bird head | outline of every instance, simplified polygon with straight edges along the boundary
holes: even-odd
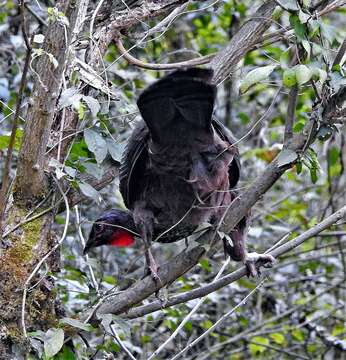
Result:
[[[92,248],[104,245],[108,245],[120,247],[126,247],[132,245],[135,241],[134,237],[138,236],[131,212],[120,210],[109,210],[94,222],[87,242],[83,252],[85,254]]]

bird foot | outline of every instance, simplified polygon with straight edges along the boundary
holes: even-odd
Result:
[[[272,255],[268,254],[259,254],[255,252],[251,252],[253,253],[247,253],[243,262],[247,270],[247,276],[250,277],[256,277],[260,276],[261,273],[259,268],[262,266],[269,268],[273,266],[276,261],[274,257]]]
[[[158,274],[160,267],[156,262],[153,256],[150,251],[151,250],[148,250],[146,267],[145,266],[144,277],[150,275],[155,282],[158,281],[161,283],[161,280]]]

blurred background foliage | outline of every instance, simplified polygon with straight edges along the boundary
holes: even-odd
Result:
[[[75,67],[67,87],[60,96],[59,108],[72,108],[79,116],[78,127],[74,130],[77,135],[65,161],[50,160],[49,165],[59,178],[64,178],[90,198],[79,206],[80,223],[74,212],[67,238],[61,249],[61,272],[49,274],[57,280],[59,298],[66,310],[65,318],[77,318],[79,313],[97,303],[98,299],[111,291],[120,291],[143,275],[143,250],[141,242],[130,248],[98,248],[87,258],[82,256],[83,244],[77,228],[87,237],[92,221],[106,209],[124,207],[117,180],[99,192],[79,179],[82,173],[101,179],[106,162],[119,162],[126,140],[139,117],[136,102],[137,95],[150,83],[162,76],[163,72],[136,68],[120,57],[115,45],[110,45],[103,59],[103,77],[111,88],[113,97],[95,89],[89,97],[82,95],[86,85],[81,81],[81,72]],[[312,18],[312,9],[316,4],[306,0],[298,4],[292,0],[278,6],[268,34],[272,36],[256,49],[248,53],[228,80],[219,85],[215,115],[225,123],[239,140],[238,144],[242,158],[242,174],[239,188],[244,189],[261,173],[282,147],[288,95],[293,86],[298,86],[299,95],[295,111],[294,132],[299,133],[307,121],[318,92],[327,78],[333,91],[346,84],[343,64],[331,69],[331,63],[346,34],[345,22],[346,8],[342,7],[324,16]],[[219,327],[183,357],[187,359],[343,359],[346,354],[326,340],[330,336],[346,342],[345,312],[346,224],[342,223],[309,240],[278,262],[260,289]],[[321,129],[320,140],[314,143],[302,161],[282,177],[253,209],[248,241],[248,250],[262,252],[287,235],[290,240],[346,203],[345,163],[346,159],[345,128],[338,126],[333,129]],[[244,21],[255,16],[259,1],[240,1],[192,2],[184,13],[175,19],[166,30],[146,37],[146,32],[160,20],[144,22],[129,31],[123,43],[135,58],[151,63],[175,62],[213,53],[222,49]],[[0,2],[0,157],[4,156],[9,140],[12,116],[16,103],[25,54],[17,3],[10,0]],[[192,301],[130,321],[114,317],[120,338],[137,359],[146,359],[176,328],[196,303]],[[212,294],[174,340],[157,358],[167,359],[209,328],[256,286],[256,279],[243,279]],[[53,359],[126,359],[126,355],[110,333],[89,326],[82,335],[72,337],[73,349],[67,343]],[[158,295],[161,299],[210,283],[224,262],[223,254],[219,253],[210,258],[204,258],[197,266]],[[29,29],[43,34],[44,26],[37,17],[47,21],[49,9],[55,6],[53,1],[28,2],[27,19]],[[25,122],[25,112],[30,103],[34,72],[30,71],[15,147],[15,157],[11,171],[15,174],[16,160]],[[184,248],[185,242],[153,246],[155,256],[162,264]],[[43,346],[45,334],[32,332],[31,337],[43,359],[50,358]],[[65,214],[56,217],[56,233],[61,234],[65,221]],[[82,44],[75,55],[87,62],[88,54]],[[53,133],[47,155],[60,139]],[[88,39],[86,32],[80,34],[80,43]],[[231,261],[228,272],[240,265]],[[66,324],[60,322],[56,328],[65,328]],[[93,2],[90,14],[97,4]],[[314,326],[322,327],[318,332]]]

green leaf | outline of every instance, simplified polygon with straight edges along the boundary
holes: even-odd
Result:
[[[93,329],[91,325],[90,324],[86,324],[76,319],[70,318],[62,318],[60,321],[60,323],[68,325],[88,332],[92,330]]]
[[[300,174],[302,171],[302,163],[303,162],[299,161],[296,163],[296,168],[297,174]]]
[[[295,84],[296,86],[297,81],[296,77],[296,73],[294,69],[290,68],[291,69],[286,69],[283,74],[283,85],[287,87],[293,87]]]
[[[49,357],[53,357],[55,355],[59,352],[63,345],[64,339],[64,332],[62,329],[52,328],[46,332],[44,342],[44,350],[45,354],[49,359]]]
[[[250,339],[254,342],[257,344],[251,343],[250,342],[249,348],[252,355],[255,356],[262,354],[265,350],[266,352],[266,347],[260,345],[258,344],[269,345],[269,339],[263,337],[257,336]]]
[[[243,93],[247,91],[251,86],[259,82],[268,78],[269,76],[277,66],[275,65],[267,65],[269,66],[265,66],[258,68],[257,68],[249,72],[242,81],[240,87],[240,91]]]
[[[290,11],[298,11],[299,9],[299,8],[296,1],[294,0],[277,0],[277,3],[284,9]]]
[[[328,150],[328,160],[331,166],[335,165],[338,161],[340,156],[340,152],[338,148],[334,146]]]
[[[310,41],[305,40],[302,40],[302,44],[307,54],[307,60],[311,59],[310,58],[311,50],[311,46],[309,42]]]
[[[102,163],[108,153],[107,144],[103,137],[97,132],[91,129],[88,129],[84,130],[84,138],[89,150],[94,153],[97,163]]]
[[[58,107],[60,110],[68,106],[69,106],[73,105],[75,108],[79,108],[78,107],[79,102],[82,97],[82,96],[77,88],[72,87],[66,89],[62,92],[59,100]]]
[[[71,349],[66,346],[64,346],[62,350],[54,358],[54,360],[77,360],[77,358],[76,356]]]
[[[99,202],[101,201],[101,197],[98,191],[92,187],[92,186],[87,183],[83,182],[81,182],[77,184],[84,195],[93,199],[97,202]]]
[[[300,329],[293,329],[291,333],[294,339],[299,341],[302,342],[304,341],[305,337],[305,336],[304,332]]]
[[[302,40],[303,39],[305,38],[306,26],[303,24],[301,22],[298,16],[296,15],[291,15],[289,19],[291,25],[297,37]]]
[[[85,167],[86,173],[94,177],[99,180],[102,178],[104,172],[102,167],[99,165],[95,163],[89,162],[84,162],[83,165]]]
[[[277,158],[277,163],[279,167],[289,164],[293,162],[298,158],[298,154],[294,151],[289,149],[283,149],[279,154]]]
[[[309,81],[311,78],[314,72],[305,65],[296,65],[294,68],[297,81],[298,84],[301,85]]]
[[[270,338],[273,339],[274,342],[280,345],[284,344],[285,340],[285,336],[281,333],[272,333],[271,335],[270,333]]]
[[[96,118],[97,114],[100,110],[100,105],[97,99],[94,98],[90,96],[83,96],[83,99],[87,105],[91,112],[93,118]]]
[[[123,152],[125,147],[125,144],[123,143],[119,143],[115,142],[112,138],[107,138],[106,141],[108,150],[111,156],[115,161],[120,162],[122,157]]]
[[[299,10],[299,12],[298,16],[301,24],[305,24],[311,17],[312,16],[306,13],[301,10]]]
[[[305,124],[305,119],[301,119],[303,118],[300,119],[294,123],[293,130],[294,133],[298,133],[304,128]]]

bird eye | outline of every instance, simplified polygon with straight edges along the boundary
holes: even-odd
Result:
[[[103,227],[103,224],[95,224],[95,228],[97,232],[102,231]]]

